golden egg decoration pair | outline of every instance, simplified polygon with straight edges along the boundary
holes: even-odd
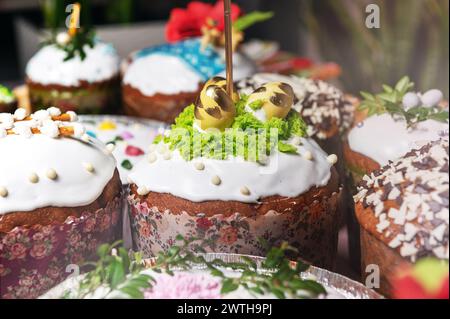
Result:
[[[236,103],[241,99],[235,87],[233,91],[232,97],[230,97],[226,90],[226,79],[219,77],[214,77],[206,82],[195,104],[194,114],[196,122],[200,129],[204,130],[211,129],[218,129],[222,131],[231,126],[236,115]],[[285,118],[293,106],[295,97],[292,87],[288,84],[280,82],[269,82],[254,91],[248,98],[246,105],[255,111],[261,109],[265,112],[265,119],[269,120],[274,117],[281,118]]]

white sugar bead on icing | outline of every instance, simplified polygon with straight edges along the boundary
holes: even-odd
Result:
[[[0,187],[0,197],[3,197],[4,198],[8,196],[8,191],[5,187],[1,186]]]
[[[53,180],[57,179],[58,176],[56,171],[54,169],[50,169],[48,170],[47,170],[46,174],[47,178],[51,179],[49,180]]]
[[[222,182],[220,177],[216,175],[212,177],[211,182],[213,184],[217,186],[221,184]]]
[[[329,163],[333,165],[337,163],[338,159],[337,155],[333,154],[332,154],[328,156],[327,159]]]
[[[34,184],[39,182],[39,177],[36,173],[32,173],[28,176],[30,177],[28,178],[30,182]]]
[[[83,163],[83,166],[87,172],[92,173],[96,172],[95,171],[95,170],[94,166],[90,163],[87,162]]]

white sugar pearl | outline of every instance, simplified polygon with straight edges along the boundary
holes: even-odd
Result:
[[[66,113],[69,115],[71,123],[72,122],[78,121],[78,115],[73,111],[67,111]]]
[[[35,173],[31,173],[29,176],[29,181],[34,184],[39,182],[39,178],[37,174]]]
[[[333,154],[332,154],[328,156],[327,159],[328,162],[333,165],[337,163],[338,159],[337,155]]]
[[[8,196],[8,190],[4,187],[0,186],[0,197],[3,197],[4,198]]]
[[[213,176],[211,180],[212,184],[216,185],[216,186],[220,185],[222,181],[221,180],[219,176],[215,175],[216,176]]]
[[[421,102],[419,97],[416,93],[412,92],[408,92],[410,93],[405,94],[402,101],[403,106],[406,110],[419,106],[420,102]]]
[[[205,169],[205,165],[203,163],[199,162],[198,162],[194,164],[195,168],[200,171],[201,171]]]
[[[57,179],[58,176],[56,171],[54,169],[50,169],[48,170],[47,170],[46,174],[47,178],[51,179],[49,180],[53,180]]]
[[[313,159],[313,155],[312,154],[310,151],[305,151],[305,154],[304,152],[303,157],[307,160],[311,160]]]
[[[56,42],[61,45],[63,45],[67,44],[70,40],[70,35],[66,32],[61,32],[57,34],[56,38]]]
[[[137,189],[137,191],[138,195],[143,196],[147,195],[149,192],[149,191],[146,186],[139,186]]]
[[[95,170],[94,166],[90,163],[83,163],[83,166],[87,172],[91,173],[95,172]]]
[[[156,162],[157,158],[157,155],[155,153],[151,153],[147,156],[149,157],[147,158],[149,163],[153,163]]]
[[[54,117],[55,116],[60,116],[61,114],[61,110],[59,108],[55,107],[51,107],[47,109],[47,110],[50,115],[50,116]]]
[[[155,144],[151,144],[148,149],[150,153],[151,152],[155,152],[157,148],[157,145]]]
[[[440,90],[434,89],[433,89],[424,93],[421,97],[422,104],[427,107],[431,107],[436,106],[441,102],[443,98],[443,94]]]
[[[250,189],[249,191],[248,187],[244,186],[240,189],[241,194],[245,196],[249,196],[250,194]]]
[[[18,108],[14,113],[14,119],[18,120],[19,121],[24,120],[26,118],[27,114],[27,110],[23,108]]]
[[[172,157],[172,153],[169,151],[165,152],[163,155],[163,159],[166,160],[170,160]]]
[[[111,154],[113,151],[114,153],[115,148],[115,144],[111,143],[110,143],[106,145],[106,148],[107,152]]]
[[[164,144],[159,144],[157,147],[157,152],[161,154],[163,154],[167,152],[167,146]]]

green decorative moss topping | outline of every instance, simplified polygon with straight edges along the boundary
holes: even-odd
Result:
[[[224,160],[230,156],[239,156],[250,161],[263,161],[266,156],[270,155],[271,151],[276,148],[281,152],[286,153],[296,153],[296,147],[287,143],[288,139],[295,136],[302,137],[306,136],[306,125],[298,112],[292,109],[285,119],[273,118],[265,123],[259,120],[251,113],[246,111],[245,108],[247,97],[243,96],[236,105],[236,116],[232,126],[224,131],[216,131],[200,132],[193,127],[194,123],[194,105],[190,105],[184,109],[176,119],[168,136],[158,136],[154,141],[155,145],[163,141],[168,144],[171,150],[177,149],[185,160],[191,160],[198,157],[205,157]]]
[[[14,101],[14,96],[11,90],[8,89],[8,88],[1,85],[0,86],[0,103],[10,103]]]

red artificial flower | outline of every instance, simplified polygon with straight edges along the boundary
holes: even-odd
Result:
[[[224,5],[222,0],[215,3],[215,5],[207,4],[202,2],[196,1],[189,3],[186,9],[178,8],[172,9],[169,20],[166,26],[166,38],[168,42],[176,42],[188,38],[202,36],[202,27],[207,26],[207,22],[211,19],[214,23],[214,27],[221,31],[224,29]],[[231,15],[232,21],[235,21],[241,13],[240,7],[232,3],[231,8]]]

